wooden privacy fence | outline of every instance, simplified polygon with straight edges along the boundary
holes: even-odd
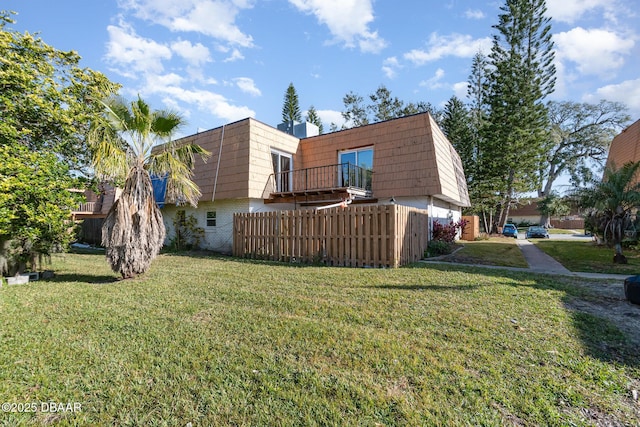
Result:
[[[552,227],[562,229],[584,229],[584,219],[568,220],[560,220],[550,219],[550,223]]]
[[[234,213],[233,234],[233,256],[290,262],[319,263],[335,266],[366,267],[396,267],[420,260],[427,248],[428,228],[428,211],[399,205],[376,205],[372,206],[355,206],[331,208],[319,211],[305,210],[247,213]]]

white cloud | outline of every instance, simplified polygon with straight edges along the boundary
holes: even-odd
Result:
[[[547,8],[547,15],[558,21],[571,24],[577,21],[586,13],[598,8],[602,8],[606,10],[617,7],[614,1],[610,0],[549,0],[546,2]]]
[[[234,81],[239,88],[244,92],[249,94],[253,96],[261,96],[261,91],[255,86],[255,82],[251,78],[243,77],[239,77],[234,79]]]
[[[190,64],[196,67],[211,61],[209,49],[200,43],[192,44],[191,42],[184,40],[171,43],[171,49],[178,55],[186,60]]]
[[[385,40],[378,35],[377,31],[370,31],[369,26],[374,19],[372,0],[289,0],[290,3],[303,13],[312,14],[317,18],[319,22],[327,26],[337,42],[342,42],[347,47],[353,47],[358,46],[362,52],[378,53],[387,45]]]
[[[465,16],[469,19],[478,19],[476,20],[482,19],[486,16],[484,12],[480,10],[475,10],[469,9],[465,11]]]
[[[382,70],[389,79],[394,79],[397,75],[397,71],[402,68],[402,67],[397,58],[398,57],[390,57],[384,60],[383,63]]]
[[[160,73],[164,70],[163,61],[171,59],[172,55],[171,49],[167,46],[156,41],[138,36],[132,28],[121,22],[120,26],[115,26],[111,25],[106,28],[109,35],[109,40],[107,44],[106,60],[111,64],[117,67],[115,71],[124,76],[132,78],[136,78],[136,73]]]
[[[452,56],[464,58],[471,58],[479,51],[490,51],[492,42],[489,37],[474,40],[472,36],[454,33],[448,36],[440,36],[436,33],[432,33],[429,38],[427,50],[418,49],[414,49],[404,54],[404,58],[419,66],[431,61],[435,61],[447,56]]]
[[[331,123],[337,124],[339,130],[345,122],[341,112],[332,110],[317,110],[318,115],[325,126],[325,132],[327,132]]]
[[[162,91],[160,88],[174,86],[179,86],[184,83],[184,79],[180,76],[174,73],[162,75],[153,75],[147,76],[146,81],[146,85],[147,89],[154,93]]]
[[[435,73],[433,77],[419,83],[420,86],[425,87],[432,90],[437,89],[443,87],[443,83],[441,83],[442,78],[445,76],[445,72],[442,68],[438,68]]]
[[[614,101],[621,102],[628,106],[633,117],[640,117],[640,79],[629,80],[616,84],[609,85],[599,88],[594,95],[587,96],[584,101],[591,102],[597,102],[601,99],[605,99],[609,101]]]
[[[625,60],[624,56],[630,53],[636,43],[633,39],[621,37],[614,32],[602,29],[584,29],[579,26],[569,31],[553,35],[559,60],[569,60],[577,64],[578,71],[583,74],[594,74],[603,77],[611,77],[611,73],[624,65]]]
[[[465,81],[461,82],[453,83],[452,88],[456,97],[463,100],[467,98],[468,90],[468,82]]]
[[[237,49],[233,49],[231,55],[226,58],[225,58],[223,62],[235,62],[235,61],[244,59],[244,55]]]
[[[207,111],[213,115],[226,121],[231,122],[246,118],[255,116],[255,112],[246,106],[240,106],[232,105],[224,96],[210,91],[200,90],[189,90],[175,86],[167,86],[169,87],[156,88],[158,92],[180,101],[188,105],[196,105],[200,110]]]
[[[243,33],[234,22],[240,10],[252,8],[252,2],[240,0],[233,1],[227,0],[128,0],[120,3],[120,7],[133,10],[137,17],[141,18],[166,27],[173,31],[194,32],[210,36],[229,44],[244,47],[253,47],[253,40],[251,36]]]

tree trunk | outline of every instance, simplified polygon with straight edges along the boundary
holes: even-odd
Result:
[[[615,256],[614,254],[613,262],[619,264],[626,264],[628,263],[627,259],[622,253],[622,247],[621,243],[617,243],[614,245],[615,251]]]
[[[9,251],[10,241],[8,238],[0,237],[0,275],[4,275],[6,274],[10,276],[14,275],[15,273],[11,267],[10,262]]]
[[[163,245],[165,237],[165,228],[161,213],[155,202],[150,176],[141,163],[137,164],[130,171],[127,177],[123,191],[120,197],[114,204],[105,218],[102,230],[102,243],[106,248],[106,257],[113,271],[120,273],[124,279],[134,277],[147,271],[152,261],[158,254]]]
[[[547,228],[550,228],[550,216],[547,214],[541,214],[540,222],[540,226]]]

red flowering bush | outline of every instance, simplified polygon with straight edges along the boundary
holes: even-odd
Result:
[[[448,243],[454,243],[455,238],[459,231],[463,229],[468,224],[467,220],[462,219],[457,222],[450,221],[449,224],[442,224],[437,220],[433,221],[432,234],[432,241],[442,241]]]

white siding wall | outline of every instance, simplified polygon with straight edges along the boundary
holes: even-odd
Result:
[[[431,224],[436,220],[443,224],[447,224],[452,220],[455,222],[459,221],[462,217],[461,208],[453,204],[434,198],[432,200],[428,197],[399,197],[395,199],[395,203],[399,205],[404,205],[427,210],[429,217],[429,223]]]
[[[199,248],[227,254],[232,253],[233,231],[233,214],[237,212],[262,212],[286,209],[293,209],[293,206],[280,204],[276,205],[265,205],[262,199],[225,199],[212,202],[199,202],[197,209],[190,206],[179,206],[167,205],[162,210],[166,231],[165,245],[169,245],[175,235],[173,221],[178,210],[184,210],[187,216],[192,215],[197,221],[197,226],[204,229],[204,239]],[[207,227],[207,215],[208,211],[216,211],[216,227]]]

